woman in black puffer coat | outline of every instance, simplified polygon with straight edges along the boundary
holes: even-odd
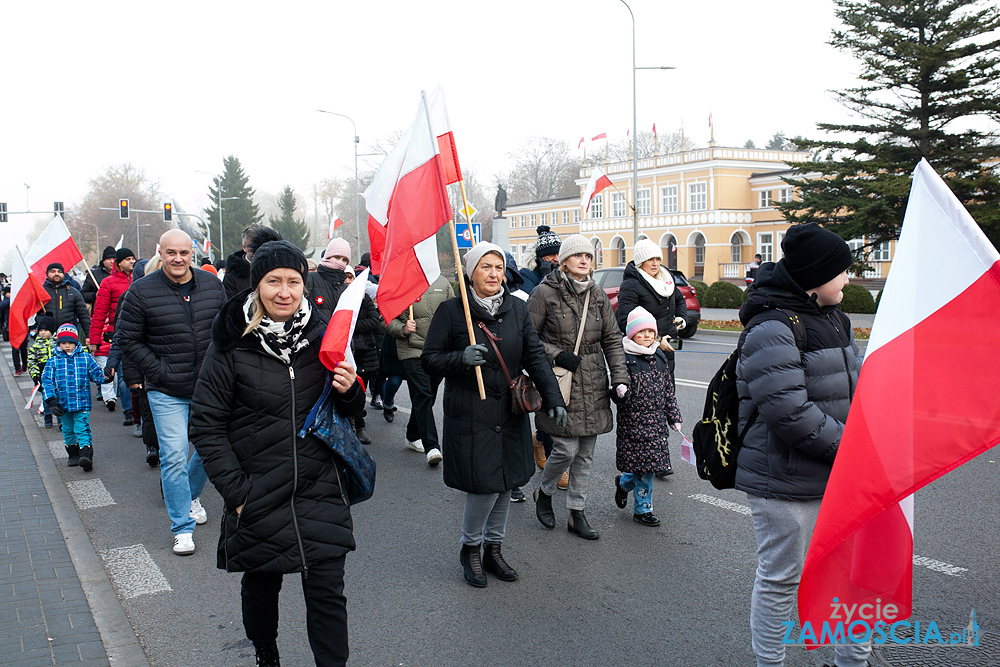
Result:
[[[190,438],[202,458],[208,476],[226,502],[218,553],[218,566],[229,571],[243,571],[242,590],[243,618],[247,636],[255,645],[259,665],[277,665],[278,595],[284,573],[301,572],[307,609],[308,636],[317,665],[345,665],[348,657],[346,599],[343,593],[345,554],[355,548],[351,515],[333,454],[326,445],[311,435],[301,439],[297,434],[324,387],[326,371],[317,358],[327,320],[302,297],[307,271],[305,256],[294,246],[284,241],[265,243],[254,255],[251,268],[252,291],[243,291],[224,305],[213,325],[212,338],[191,403]],[[363,408],[365,398],[357,383],[354,369],[343,364],[332,373],[337,411],[351,417]]]

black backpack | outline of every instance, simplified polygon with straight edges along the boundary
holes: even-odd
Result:
[[[805,327],[798,315],[793,312],[781,309],[769,309],[753,317],[740,336],[737,347],[720,367],[709,383],[702,418],[693,428],[692,441],[699,477],[709,481],[717,489],[734,488],[738,454],[746,434],[760,413],[756,405],[742,431],[738,430],[740,401],[737,389],[736,372],[740,352],[746,336],[752,327],[764,321],[773,320],[783,321],[791,329],[800,352],[805,349],[807,340]]]

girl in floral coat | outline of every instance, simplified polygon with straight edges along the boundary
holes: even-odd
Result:
[[[625,474],[615,477],[615,501],[618,507],[623,509],[627,506],[629,490],[633,492],[633,520],[643,526],[658,526],[661,521],[652,513],[651,496],[654,472],[665,469],[668,459],[667,448],[668,426],[679,432],[682,420],[677,403],[666,356],[659,347],[656,320],[648,310],[640,306],[635,308],[628,314],[626,332],[623,342],[626,358],[626,366],[631,380],[628,392],[618,401],[617,447],[616,467]]]

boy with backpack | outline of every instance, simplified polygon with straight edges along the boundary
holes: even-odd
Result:
[[[55,347],[53,336],[55,329],[54,317],[46,316],[38,317],[37,326],[37,331],[34,342],[30,346],[28,350],[28,359],[27,370],[32,380],[36,385],[40,384],[43,371],[47,363],[54,353]],[[43,401],[44,428],[50,428],[54,425],[51,411]]]
[[[55,339],[57,349],[42,373],[43,401],[53,415],[60,417],[65,446],[68,456],[67,466],[79,466],[89,472],[93,466],[92,434],[89,422],[89,415],[92,403],[89,381],[99,385],[104,382],[103,372],[95,360],[80,344],[76,327],[69,323],[58,326]]]
[[[848,281],[846,272],[854,259],[844,239],[814,223],[792,225],[782,242],[783,260],[762,264],[739,315],[748,326],[742,337],[735,372],[739,403],[739,427],[742,432],[735,473],[735,488],[747,493],[757,545],[758,564],[752,593],[750,619],[752,646],[759,666],[783,665],[785,654],[783,622],[790,621],[805,555],[848,414],[861,363],[849,318],[837,309]],[[836,667],[864,667],[871,646],[847,644],[835,646]]]

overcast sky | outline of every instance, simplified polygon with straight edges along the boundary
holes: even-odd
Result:
[[[350,115],[357,124],[361,152],[412,122],[420,91],[443,84],[461,161],[486,180],[509,167],[509,150],[531,136],[550,136],[571,143],[602,132],[619,139],[632,124],[632,27],[627,8],[618,0],[508,0],[502,3],[447,0],[284,2],[5,2],[0,10],[3,98],[0,104],[0,198],[12,212],[26,209],[26,187],[32,210],[47,209],[58,199],[69,207],[87,192],[88,181],[115,163],[132,162],[186,211],[206,207],[210,173],[220,173],[224,155],[236,154],[258,193],[275,193],[288,183],[311,208],[310,186],[323,178],[353,175],[353,131],[349,121],[315,112],[322,108]],[[776,131],[815,136],[815,123],[847,118],[828,91],[852,84],[858,64],[826,44],[836,20],[831,0],[717,0],[713,1],[634,0],[638,66],[675,65],[676,71],[638,71],[638,129],[674,132],[681,127],[700,146],[709,141],[708,116],[712,112],[719,145],[741,146],[749,138],[761,145]],[[0,233],[0,258],[35,222],[31,217],[13,215]],[[378,166],[362,157],[361,170]]]

